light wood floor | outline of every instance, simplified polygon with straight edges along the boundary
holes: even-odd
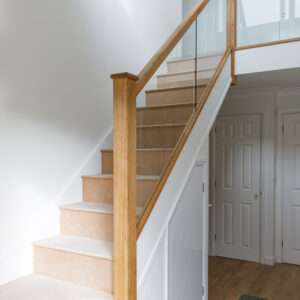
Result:
[[[209,300],[238,300],[241,295],[246,294],[258,297],[266,298],[269,300],[300,300],[300,266],[284,264],[277,264],[274,266],[268,266],[260,264],[248,262],[217,257],[211,257],[209,263]]]

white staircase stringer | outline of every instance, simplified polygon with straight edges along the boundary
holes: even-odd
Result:
[[[138,300],[143,300],[154,299],[153,296],[158,297],[163,300],[167,300],[168,294],[169,271],[168,260],[168,225],[172,216],[192,170],[196,163],[197,158],[201,148],[211,129],[222,104],[228,91],[232,81],[231,76],[231,57],[229,56],[219,76],[195,125],[163,189],[151,214],[138,240],[137,247],[137,259],[138,267],[137,271],[138,289]],[[151,291],[155,291],[155,296]]]

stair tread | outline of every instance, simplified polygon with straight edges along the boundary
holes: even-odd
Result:
[[[173,72],[164,74],[160,74],[156,76],[159,78],[168,77],[173,76],[189,74],[192,74],[196,72],[192,70],[189,71],[175,72]],[[202,73],[208,71],[213,71],[217,69],[214,67],[212,68],[199,69],[198,68],[197,73]]]
[[[76,236],[62,235],[57,235],[44,239],[43,239],[33,243],[34,246],[53,249],[58,250],[65,251],[77,254],[111,260],[113,259],[113,243],[94,239],[80,237]]]
[[[168,61],[168,63],[174,63],[184,61],[188,61],[195,60],[195,58],[191,57],[193,58],[179,58],[175,59],[177,58]],[[221,52],[220,54],[216,53],[217,54],[204,56],[197,57],[199,61],[201,59],[214,58],[212,57],[218,58],[216,57],[222,58],[223,56],[223,55]]]
[[[151,152],[158,151],[163,151],[167,152],[169,151],[173,151],[173,148],[148,148],[150,149],[144,148],[146,149],[137,149],[137,151]],[[101,152],[113,152],[113,149],[102,149]]]
[[[137,110],[147,110],[156,109],[165,108],[169,108],[184,106],[193,106],[194,104],[194,102],[188,102],[184,103],[177,103],[171,104],[159,105],[147,106],[143,106],[137,107]]]
[[[77,203],[73,203],[69,204],[60,206],[60,209],[74,210],[79,211],[91,212],[100,213],[112,214],[113,212],[113,205],[111,204],[98,203],[88,202],[75,202]],[[142,207],[137,207],[137,214],[141,213]]]
[[[81,177],[86,178],[91,178],[100,179],[98,178],[105,179],[113,179],[113,175],[111,174],[95,174],[93,175],[85,175]],[[142,175],[138,175],[136,176],[137,180],[156,180],[160,177],[158,176]]]
[[[78,285],[64,281],[55,279],[48,277],[42,275],[32,274],[14,281],[6,284],[0,287],[0,299],[3,300],[63,300],[87,300],[91,299],[96,300],[104,300],[113,299],[113,295],[99,290],[86,287]]]
[[[187,123],[176,123],[172,124],[163,124],[147,125],[138,125],[137,128],[153,128],[168,127],[173,127],[186,126]]]
[[[192,88],[199,87],[204,87],[208,85],[206,84],[199,84],[195,85],[188,84],[186,85],[172,87],[160,88],[150,89],[145,91],[145,93],[152,93],[166,91],[176,90]]]

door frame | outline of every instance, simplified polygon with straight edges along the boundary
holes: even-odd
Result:
[[[281,263],[283,262],[283,249],[282,245],[283,239],[283,190],[284,192],[283,185],[283,142],[284,144],[283,133],[284,119],[285,115],[294,114],[300,113],[300,109],[291,108],[293,109],[279,109],[277,113],[277,145],[275,154],[276,156],[276,169],[275,202],[275,252],[276,262]]]
[[[216,243],[215,239],[216,231],[216,188],[215,184],[216,180],[216,127],[216,120],[211,130],[210,141],[211,156],[210,163],[210,187],[211,185],[210,193],[210,197],[212,206],[210,227],[211,231],[209,234],[210,242],[210,255],[215,257],[216,253]],[[259,248],[259,263],[266,263],[263,255],[264,247],[263,248],[264,231],[262,230],[264,225],[264,213],[263,209],[264,195],[262,194],[263,180],[262,167],[262,163],[260,163],[260,194],[261,192],[260,201],[260,213],[259,217],[260,221]],[[261,121],[260,132],[260,157],[262,162],[262,151],[263,149],[262,136],[264,112],[262,111],[243,111],[228,112],[220,113],[216,118],[220,117],[239,116],[258,115]]]
[[[204,185],[203,198],[203,212],[202,216],[203,220],[203,233],[202,231],[203,237],[203,257],[202,278],[202,285],[204,289],[203,291],[202,300],[208,300],[208,262],[209,256],[208,252],[209,248],[208,249],[209,233],[209,158],[201,158],[196,161],[195,167],[202,167],[203,178],[202,179]]]

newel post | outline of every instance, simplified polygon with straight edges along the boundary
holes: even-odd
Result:
[[[139,78],[129,73],[123,73],[121,74],[114,74],[110,77],[114,80],[114,114],[113,112],[114,124],[114,300],[137,300],[136,257],[136,161],[136,82]]]
[[[232,48],[231,57],[231,64],[232,80],[232,84],[236,84],[235,65],[235,51],[237,44],[237,0],[227,0],[227,49]]]

